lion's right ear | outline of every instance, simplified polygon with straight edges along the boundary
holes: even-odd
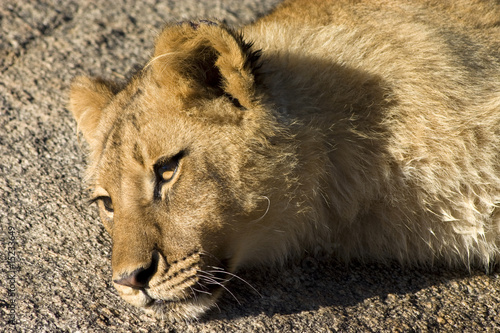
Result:
[[[78,130],[81,131],[86,141],[92,146],[94,146],[95,136],[95,130],[99,123],[101,116],[102,110],[111,100],[114,96],[117,89],[113,83],[100,79],[90,78],[82,76],[74,79],[71,85],[69,108],[77,122]]]
[[[209,98],[228,97],[236,106],[250,109],[254,106],[255,94],[255,79],[254,70],[258,67],[257,62],[260,52],[252,49],[252,44],[244,41],[243,36],[219,22],[201,20],[192,22],[182,22],[178,24],[166,26],[157,38],[154,56],[150,63],[153,69],[153,75],[160,84],[167,87],[175,86],[177,91],[189,101],[198,97]]]

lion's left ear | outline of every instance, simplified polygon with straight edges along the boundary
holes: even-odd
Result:
[[[69,108],[77,122],[78,129],[81,131],[86,141],[93,147],[96,142],[95,131],[100,121],[102,110],[112,99],[118,89],[117,84],[97,78],[90,78],[82,76],[74,79],[71,85]]]
[[[192,97],[218,97],[224,95],[230,98],[235,105],[251,109],[253,102],[255,78],[253,72],[259,53],[251,50],[251,44],[245,43],[242,37],[222,24],[210,21],[201,20],[194,22],[185,22],[166,27],[159,36],[156,42],[154,57],[151,62],[157,80],[167,85],[175,84],[184,95]]]

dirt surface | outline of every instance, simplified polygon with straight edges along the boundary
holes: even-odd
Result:
[[[404,269],[396,265],[381,265],[353,263],[347,266],[317,257],[290,263],[281,270],[248,270],[239,273],[258,293],[242,281],[235,280],[228,287],[233,295],[226,293],[216,308],[198,322],[170,324],[152,318],[121,300],[110,283],[110,239],[98,220],[95,207],[90,206],[83,178],[85,165],[85,148],[75,135],[75,123],[66,107],[70,78],[80,74],[100,75],[112,79],[120,79],[136,65],[143,63],[150,54],[154,37],[166,21],[177,21],[200,17],[216,17],[236,25],[248,22],[272,8],[276,1],[253,0],[201,1],[148,0],[144,1],[70,0],[64,2],[53,0],[1,0],[0,5],[0,253],[0,331],[15,332],[159,332],[217,332],[450,331],[476,332],[500,330],[500,274],[438,269]]]

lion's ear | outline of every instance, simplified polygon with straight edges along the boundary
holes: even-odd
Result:
[[[109,103],[115,94],[116,87],[113,83],[105,81],[101,79],[95,79],[82,76],[74,79],[71,85],[69,108],[77,122],[78,129],[81,131],[86,141],[92,146],[95,139],[95,130],[99,122],[103,108]]]
[[[252,104],[254,92],[254,79],[253,70],[259,53],[251,50],[251,44],[245,43],[240,35],[218,23],[204,20],[195,22],[185,22],[166,27],[159,36],[156,43],[154,57],[151,62],[156,79],[167,85],[175,84],[182,94],[191,97],[218,97],[224,95],[230,98],[235,105],[250,108]]]

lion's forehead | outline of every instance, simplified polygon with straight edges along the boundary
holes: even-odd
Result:
[[[146,179],[151,179],[154,166],[161,158],[175,155],[184,150],[189,149],[197,139],[194,133],[200,133],[195,122],[165,108],[165,110],[131,107],[118,109],[115,118],[108,120],[108,129],[103,132],[100,151],[93,156],[93,165],[90,176],[98,185],[116,188],[123,187],[121,183],[133,181],[141,183]]]
[[[137,155],[139,146],[150,157],[154,157],[160,154],[171,146],[176,145],[178,140],[185,137],[182,133],[188,133],[189,123],[183,120],[176,105],[169,105],[169,103],[157,103],[152,101],[142,89],[138,89],[136,93],[132,94],[129,98],[123,98],[117,102],[112,107],[114,112],[110,112],[110,119],[103,120],[102,151],[105,154],[109,153],[132,154],[131,156]]]

